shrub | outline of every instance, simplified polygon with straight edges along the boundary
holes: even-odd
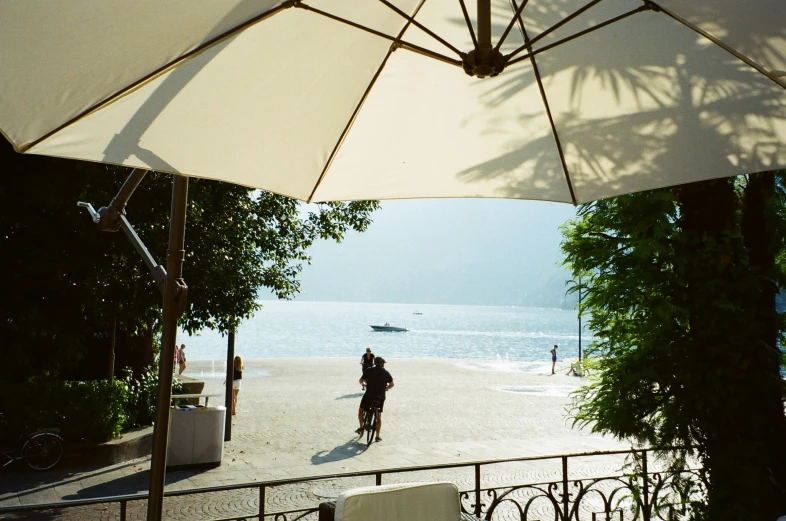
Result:
[[[84,441],[93,442],[104,442],[119,436],[122,431],[137,426],[152,425],[158,382],[157,370],[151,366],[144,371],[138,381],[127,373],[122,379],[82,381],[67,381],[44,377],[33,377],[24,382],[1,385],[0,392],[6,396],[15,396],[24,398],[5,402],[5,412],[11,431],[18,434],[27,428],[58,427],[63,437],[70,442]],[[175,382],[173,391],[179,391],[180,384]]]
[[[12,395],[25,398],[7,403],[7,415],[12,431],[20,432],[26,428],[57,427],[61,430],[61,435],[69,441],[106,441],[120,434],[125,417],[124,409],[126,398],[125,386],[122,382],[105,380],[85,381],[65,381],[39,377],[33,377],[24,382],[13,384]]]
[[[139,426],[151,425],[154,419],[158,382],[158,372],[156,366],[148,366],[138,379],[134,379],[130,372],[126,372],[122,380],[126,391],[127,400],[125,406],[125,420],[122,428],[127,429]],[[182,385],[177,381],[173,381],[172,394],[180,392]]]

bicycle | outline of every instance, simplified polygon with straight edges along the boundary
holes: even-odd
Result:
[[[0,446],[0,452],[8,461],[2,464],[2,468],[18,460],[23,460],[33,470],[42,471],[51,469],[62,459],[64,448],[64,440],[58,435],[59,429],[38,429],[20,437],[20,443],[11,447]],[[0,412],[0,435],[9,426]],[[4,441],[5,437],[0,436]]]
[[[380,403],[378,399],[374,399],[369,407],[364,414],[364,430],[366,431],[367,443],[370,447],[376,433],[379,414],[379,409]]]

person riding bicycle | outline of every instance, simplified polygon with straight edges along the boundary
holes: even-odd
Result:
[[[361,358],[362,372],[363,373],[374,366],[375,355],[372,353],[371,348],[366,348],[366,351]],[[362,385],[362,390],[365,390],[365,385]]]
[[[376,429],[376,441],[381,441],[380,435],[382,423],[382,415],[385,399],[385,393],[394,387],[393,376],[384,368],[385,362],[384,358],[377,356],[375,359],[375,366],[365,371],[359,381],[360,385],[365,385],[366,391],[360,403],[358,413],[359,427],[356,431],[357,434],[363,434],[364,412],[370,409],[374,401],[378,401],[378,419]]]

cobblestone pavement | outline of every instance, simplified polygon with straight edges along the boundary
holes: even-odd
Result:
[[[561,374],[553,375],[491,370],[477,361],[434,360],[389,360],[387,366],[397,383],[386,400],[382,436],[385,441],[367,446],[353,434],[361,392],[357,381],[360,371],[353,359],[268,359],[247,363],[237,416],[233,422],[232,441],[226,443],[222,465],[216,469],[168,472],[166,491],[306,478],[345,473],[511,458],[543,456],[630,448],[609,439],[572,428],[566,412],[570,402],[568,395],[582,380]],[[32,474],[17,468],[0,474],[0,506],[43,503],[147,492],[149,457],[104,468],[55,469],[49,473]],[[165,498],[165,519],[178,520],[206,520],[250,516],[259,512],[259,487]],[[344,489],[374,483],[374,476],[321,480],[266,488],[265,512],[313,507]],[[561,460],[555,459],[490,465],[482,469],[482,486],[490,487],[561,480]],[[93,505],[47,512],[0,515],[1,520],[119,520],[118,505]],[[467,467],[385,475],[382,482],[445,480],[456,482],[461,490],[474,489],[474,469]],[[570,458],[570,477],[613,475],[619,473],[622,461],[620,456]],[[207,393],[221,393],[223,377],[209,373],[211,363],[195,362],[189,365],[191,377],[205,377]],[[143,500],[128,503],[128,519],[144,519],[146,506]]]

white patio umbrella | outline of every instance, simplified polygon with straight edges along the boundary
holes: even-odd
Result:
[[[786,166],[786,1],[707,0],[686,2],[679,0],[495,0],[489,20],[470,32],[464,15],[475,25],[475,11],[490,0],[397,0],[169,0],[68,0],[0,0],[0,129],[20,152],[91,160],[228,181],[311,201],[435,197],[509,197],[579,203],[629,192]]]
[[[631,192],[745,173],[786,167],[786,8],[784,0],[657,0],[463,0],[68,0],[0,0],[0,130],[19,152],[97,161],[181,174],[176,175],[164,316],[164,346],[175,343],[176,296],[182,265],[186,176],[220,179],[311,201],[437,197],[503,197],[579,203]],[[160,393],[152,469],[149,519],[160,519],[168,396]],[[162,349],[162,387],[167,394],[173,353]]]

